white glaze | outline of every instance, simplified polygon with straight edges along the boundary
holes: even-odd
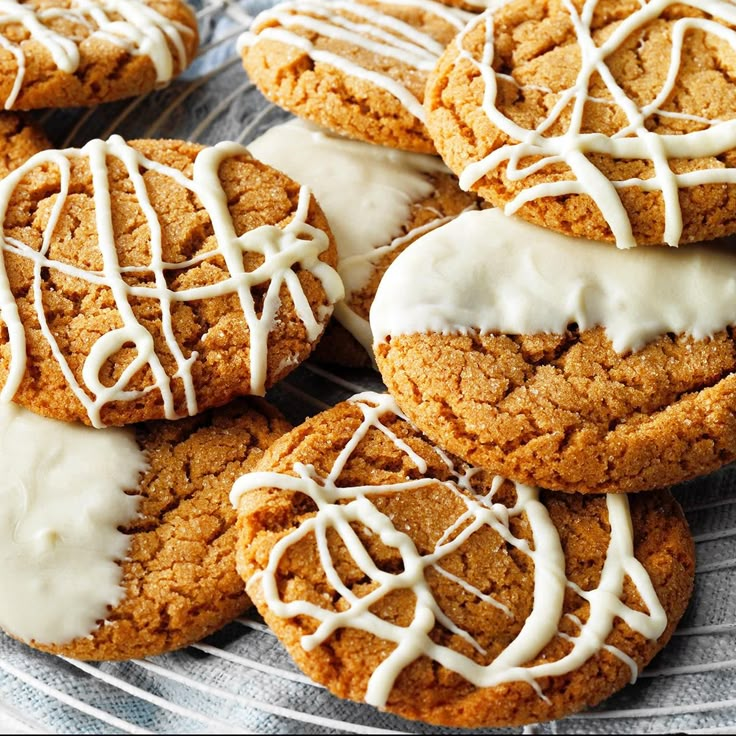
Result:
[[[662,193],[665,212],[664,243],[678,245],[682,232],[682,217],[678,195],[678,189],[704,184],[736,183],[736,169],[714,167],[681,174],[674,173],[667,162],[671,159],[716,157],[736,147],[736,120],[709,120],[696,114],[666,113],[672,117],[708,122],[708,128],[680,135],[658,135],[647,130],[645,122],[659,111],[673,92],[681,60],[683,39],[689,30],[698,29],[723,39],[736,51],[736,32],[714,21],[695,18],[680,18],[671,25],[672,47],[667,76],[655,98],[645,105],[637,106],[615,81],[604,60],[628,38],[675,3],[698,9],[732,25],[736,25],[736,5],[720,0],[650,0],[616,26],[599,47],[593,40],[589,26],[599,0],[587,0],[579,14],[569,0],[563,0],[572,20],[580,44],[581,64],[574,85],[555,93],[557,100],[546,119],[534,130],[524,128],[502,113],[495,105],[499,78],[509,78],[494,71],[494,7],[481,15],[457,36],[458,59],[469,63],[477,69],[485,86],[482,109],[491,123],[515,141],[502,146],[478,161],[470,161],[460,174],[461,187],[468,189],[491,170],[505,165],[505,175],[512,180],[521,180],[546,165],[563,161],[571,168],[572,178],[532,186],[523,190],[506,205],[505,212],[513,215],[524,203],[546,197],[585,193],[592,198],[612,230],[617,245],[624,249],[636,245],[628,216],[619,197],[619,190],[633,186]],[[655,174],[647,180],[634,179],[611,182],[585,155],[599,152],[618,159],[642,159],[652,162]],[[625,113],[629,124],[611,136],[580,132],[585,104],[615,105]],[[464,38],[479,25],[485,26],[485,44],[478,59],[463,48]],[[590,79],[597,74],[603,81],[612,99],[602,100],[589,96]],[[547,131],[572,105],[572,113],[563,135],[547,135]],[[531,166],[521,165],[529,157],[538,157]]]
[[[425,333],[460,334],[471,332],[513,334],[564,333],[571,322],[583,330],[602,324],[616,351],[637,350],[660,335],[671,332],[703,339],[736,322],[736,250],[703,245],[686,249],[651,248],[622,251],[602,243],[573,238],[541,228],[495,209],[466,213],[421,238],[397,257],[382,279],[371,309],[370,322],[377,343],[392,335]]]
[[[177,365],[176,377],[182,378],[189,415],[198,411],[192,368],[198,353],[184,354],[173,331],[171,313],[175,302],[200,300],[228,294],[237,295],[250,338],[250,393],[263,395],[265,388],[268,337],[277,322],[282,284],[291,291],[297,318],[303,322],[309,340],[317,339],[331,310],[320,309],[316,317],[306,298],[293,267],[309,270],[322,284],[331,304],[344,295],[341,281],[335,270],[318,259],[330,244],[326,233],[306,223],[311,192],[302,186],[297,211],[286,227],[262,226],[237,236],[229,211],[227,199],[218,175],[219,165],[229,157],[248,154],[242,146],[226,142],[202,150],[196,157],[191,178],[178,170],[146,158],[117,135],[107,141],[93,140],[80,149],[40,152],[0,182],[0,222],[4,222],[11,195],[26,173],[43,164],[58,168],[61,181],[59,195],[51,212],[40,252],[2,232],[0,247],[32,261],[34,272],[33,292],[40,328],[69,386],[84,407],[94,427],[102,426],[100,411],[110,401],[133,401],[148,391],[161,391],[166,418],[176,418],[170,379],[155,352],[151,334],[136,320],[129,298],[152,298],[160,303],[163,335]],[[91,347],[82,369],[82,383],[78,382],[47,323],[42,304],[41,272],[48,267],[95,284],[102,284],[111,289],[123,326],[102,335]],[[197,195],[212,224],[217,247],[192,259],[176,263],[163,262],[161,225],[150,201],[142,171],[156,171]],[[69,192],[71,160],[86,157],[92,174],[96,224],[104,266],[101,271],[88,271],[48,257],[50,241]],[[126,168],[150,232],[151,262],[121,268],[114,240],[107,165],[108,158],[117,158]],[[13,397],[26,370],[25,334],[5,271],[4,263],[0,263],[0,314],[7,327],[11,352],[8,378],[0,394],[0,400],[9,401]],[[229,278],[207,285],[176,291],[169,290],[165,275],[220,256],[229,270]],[[105,386],[99,377],[107,359],[125,344],[134,344],[138,354],[113,386]],[[153,374],[153,383],[138,392],[126,388],[134,374],[146,365]],[[156,286],[130,286],[123,277],[126,272],[154,273]],[[261,266],[250,272],[244,271],[243,252],[256,252],[265,258]],[[251,289],[261,284],[268,284],[262,314],[258,317]]]
[[[130,430],[117,429],[100,430],[41,417],[12,404],[0,404],[0,588],[0,628],[24,640],[59,645],[93,632],[108,613],[123,597],[121,560],[127,556],[130,537],[117,530],[136,518],[139,497],[124,492],[136,490],[147,463]]]
[[[327,217],[338,248],[338,271],[345,286],[345,300],[336,305],[335,316],[371,353],[372,339],[369,324],[350,307],[350,297],[368,283],[377,261],[387,253],[401,247],[410,239],[451,219],[438,217],[426,225],[403,236],[398,234],[409,219],[412,205],[433,191],[428,175],[449,171],[437,156],[407,152],[344,138],[297,119],[272,128],[247,146],[252,155],[310,188]]]
[[[466,509],[455,519],[447,519],[447,529],[430,553],[421,555],[408,532],[396,528],[391,519],[376,508],[371,499],[379,495],[399,493],[436,484],[440,481],[425,477],[384,485],[351,487],[338,483],[343,467],[369,430],[382,431],[410,460],[423,475],[428,465],[380,421],[383,415],[402,415],[391,397],[384,394],[364,393],[350,399],[363,413],[362,423],[335,462],[327,477],[320,477],[312,466],[295,463],[292,475],[269,472],[245,474],[234,484],[231,499],[236,508],[242,495],[260,488],[274,488],[301,492],[313,499],[317,511],[297,528],[281,538],[272,548],[266,568],[249,579],[247,587],[260,586],[266,604],[277,617],[309,616],[320,622],[314,634],[302,637],[301,645],[307,650],[322,644],[336,629],[351,628],[368,632],[397,645],[370,676],[365,701],[380,707],[385,705],[400,671],[420,657],[428,657],[482,688],[509,682],[526,681],[545,699],[537,679],[571,672],[602,650],[620,652],[606,642],[617,616],[650,641],[658,638],[667,626],[666,616],[646,571],[633,555],[633,533],[626,494],[607,495],[610,538],[599,586],[585,591],[566,579],[564,557],[559,535],[535,488],[516,484],[517,500],[511,509],[493,500],[504,479],[495,477],[488,495],[479,496],[471,483],[477,469],[457,469],[443,451],[435,450],[453,478],[442,484],[459,499]],[[440,570],[443,558],[460,548],[471,535],[486,525],[498,533],[505,543],[529,557],[534,564],[534,594],[532,610],[515,639],[490,664],[481,665],[448,647],[434,643],[429,635],[437,622],[483,652],[479,643],[444,614],[425,577],[428,569]],[[279,562],[287,550],[305,536],[313,534],[328,582],[347,604],[340,612],[304,600],[282,601],[277,584]],[[568,586],[591,604],[587,622],[578,622],[578,634],[569,638],[571,651],[558,660],[526,666],[559,632],[564,595]],[[341,580],[329,554],[327,533],[338,533],[355,563],[376,586],[371,592],[358,598]],[[407,627],[388,623],[370,610],[373,605],[397,589],[411,589],[417,600],[412,622]],[[350,524],[356,522],[380,538],[383,544],[399,550],[404,571],[393,574],[378,568]],[[624,581],[629,576],[649,613],[632,610],[621,601]],[[509,520],[524,514],[532,534],[532,544],[512,534]],[[470,593],[475,589],[468,584],[457,583]],[[497,601],[481,599],[488,604],[503,608]],[[632,659],[620,651],[622,660],[633,663]]]
[[[391,60],[398,61],[421,73],[429,74],[445,47],[430,35],[382,10],[355,0],[294,0],[280,3],[258,15],[249,30],[239,38],[238,49],[255,44],[261,39],[270,39],[301,49],[315,61],[329,65],[348,75],[365,80],[393,95],[418,120],[425,122],[425,113],[420,100],[394,75],[366,68],[342,55],[318,48],[308,39],[291,29],[298,28],[308,29],[321,37],[339,40],[382,58],[389,64]],[[473,14],[429,0],[376,0],[377,5],[413,7],[435,16],[459,31]],[[347,12],[360,20],[354,21],[346,17]]]
[[[184,69],[188,61],[183,37],[193,35],[192,29],[181,23],[169,19],[140,0],[72,0],[68,9],[49,7],[37,9],[13,0],[0,0],[0,25],[18,24],[23,26],[31,39],[43,45],[51,56],[58,69],[70,74],[76,71],[80,63],[79,40],[66,37],[50,29],[46,24],[55,18],[63,17],[72,22],[86,26],[89,32],[87,38],[103,40],[123,48],[130,54],[149,56],[156,71],[156,80],[160,85],[168,82],[177,71]],[[4,103],[6,109],[12,108],[22,86],[26,67],[24,47],[0,35],[0,45],[15,57],[17,70],[13,86]]]

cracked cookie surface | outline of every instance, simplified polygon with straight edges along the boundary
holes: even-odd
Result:
[[[42,129],[33,121],[23,115],[10,112],[0,112],[0,178],[8,174],[33,155],[52,146]]]
[[[11,306],[4,310],[0,346],[0,375],[4,397],[46,416],[100,426],[190,415],[247,393],[261,394],[308,356],[343,289],[335,269],[335,246],[325,218],[307,189],[253,158],[236,143],[205,147],[180,141],[137,141],[129,144],[115,136],[107,141],[91,141],[84,148],[42,152],[2,181],[2,265],[8,281],[4,298]]]
[[[94,0],[88,3],[75,0],[23,0],[17,3],[6,3],[0,13],[0,34],[5,39],[0,46],[0,104],[6,108],[22,110],[52,107],[88,106],[142,94],[168,82],[187,67],[194,57],[198,43],[197,21],[191,7],[179,0]]]
[[[121,530],[131,538],[127,558],[121,562],[123,598],[91,634],[60,645],[30,643],[34,647],[53,653],[85,660],[117,660],[153,656],[185,646],[214,632],[251,606],[234,563],[236,516],[228,497],[233,481],[254,466],[270,444],[292,428],[278,411],[261,399],[248,397],[236,400],[227,406],[175,422],[159,421],[135,426],[136,440],[149,462],[137,488],[128,493],[139,495],[138,518]]]
[[[736,344],[730,329],[701,342],[685,336],[664,336],[639,351],[623,356],[616,353],[601,327],[579,333],[515,336],[499,335],[445,336],[436,334],[398,336],[376,347],[376,357],[384,382],[411,420],[440,445],[471,462],[518,481],[563,491],[592,493],[644,491],[677,483],[712,471],[736,459]]]
[[[481,16],[450,44],[431,76],[425,99],[430,133],[441,155],[466,188],[471,188],[507,212],[570,235],[615,242],[620,246],[690,243],[728,235],[736,229],[736,188],[733,183],[736,143],[734,119],[736,52],[736,15],[730,2],[703,4],[662,0],[643,5],[632,0],[600,0],[583,8],[583,2],[514,0]]]
[[[365,393],[312,418],[272,445],[254,471],[235,482],[240,531],[238,565],[254,603],[304,671],[339,696],[366,702],[402,716],[455,727],[507,726],[558,718],[596,703],[620,688],[666,643],[687,604],[694,576],[694,547],[682,512],[669,491],[629,497],[553,493],[515,484],[466,465],[439,449],[400,416],[390,396]],[[600,636],[593,645],[585,633],[594,627]],[[606,577],[606,604],[597,596]],[[636,584],[628,575],[637,569]]]
[[[408,417],[434,441],[467,461],[514,480],[557,490],[579,492],[631,492],[667,486],[714,470],[736,459],[736,345],[733,332],[736,317],[730,299],[713,299],[710,295],[736,293],[736,256],[730,243],[696,248],[618,249],[588,240],[570,238],[491,209],[466,213],[419,239],[389,266],[378,288],[371,311],[375,358],[384,382]]]
[[[429,0],[411,2],[376,0],[357,0],[336,4],[328,0],[297,1],[280,4],[258,16],[240,44],[244,67],[252,80],[269,100],[299,116],[349,137],[396,148],[427,153],[436,152],[425,127],[425,115],[422,104],[428,74],[446,45],[462,27],[467,13]]]

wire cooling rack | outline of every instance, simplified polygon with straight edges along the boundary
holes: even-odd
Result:
[[[0,634],[0,733],[437,733],[450,733],[449,729],[431,728],[382,713],[367,706],[339,700],[298,672],[283,648],[254,612],[202,642],[166,656],[121,663],[87,664],[36,652]],[[690,608],[672,641],[637,681],[598,708],[561,721],[522,729],[526,733],[736,733],[736,466],[675,489],[687,513],[696,541],[698,556],[696,588]],[[166,88],[140,98],[91,110],[52,111],[38,117],[56,146],[82,145],[89,139],[119,133],[126,138],[165,137],[212,143],[227,139],[248,143],[270,126],[289,116],[263,99],[244,74],[234,41],[269,0],[206,0],[196,5],[202,41],[198,58],[186,74]],[[380,379],[373,372],[332,372],[309,361],[268,395],[294,423],[364,389],[381,390]],[[496,733],[522,733],[521,728]]]

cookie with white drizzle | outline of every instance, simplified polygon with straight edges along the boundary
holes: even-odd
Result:
[[[427,77],[445,47],[470,17],[468,13],[431,0],[293,0],[280,3],[258,15],[248,31],[238,41],[246,72],[264,95],[279,106],[315,123],[350,137],[391,147],[434,154],[434,147],[427,133],[422,105]]]
[[[557,494],[510,482],[466,465],[436,447],[407,422],[389,395],[365,393],[312,418],[272,445],[254,471],[238,479],[231,494],[238,507],[241,533],[237,557],[250,597],[305,672],[340,696],[366,702],[404,717],[458,727],[515,725],[557,718],[597,703],[631,681],[668,640],[687,605],[694,579],[694,546],[681,510],[669,491],[637,496]]]
[[[335,314],[314,354],[315,359],[349,366],[371,366],[373,341],[368,321],[369,309],[382,275],[398,254],[421,235],[447,222],[463,211],[479,207],[479,198],[459,189],[456,178],[436,156],[406,152],[344,138],[298,119],[272,128],[249,145],[248,149],[257,158],[311,188],[327,218],[335,238],[338,255],[337,269],[345,285],[345,298],[336,305]],[[353,206],[359,197],[360,207]]]
[[[425,100],[429,130],[440,154],[459,177],[463,188],[474,190],[505,211],[569,235],[613,242],[624,248],[645,244],[684,244],[725,236],[736,231],[736,89],[730,71],[736,62],[736,7],[724,0],[656,0],[642,4],[636,0],[554,0],[548,3],[514,0],[482,13],[450,44],[430,78]]]
[[[230,142],[207,147],[179,141],[124,141],[115,135],[107,141],[93,140],[80,149],[46,151],[33,157],[0,182],[0,249],[0,315],[4,327],[0,336],[0,400],[13,400],[47,416],[99,426],[190,415],[245,394],[260,394],[300,363],[312,350],[344,289],[335,269],[335,246],[325,219],[309,190],[251,157],[243,147]]]
[[[736,255],[732,243],[684,248],[638,248],[622,251],[600,242],[571,238],[491,209],[466,213],[419,239],[393,262],[379,285],[371,312],[375,357],[385,384],[409,418],[435,442],[469,462],[521,482],[556,490],[593,493],[647,491],[708,473],[736,459],[736,341],[735,337]]]
[[[168,82],[186,68],[194,57],[198,43],[197,20],[191,8],[181,0],[56,0],[52,3],[35,0],[4,0],[0,5],[0,103],[6,109],[24,110],[51,107],[89,106],[145,93]]]
[[[251,605],[235,567],[236,515],[228,499],[233,480],[252,468],[268,446],[292,427],[278,411],[261,399],[246,397],[221,408],[176,422],[162,421],[101,430],[42,417],[14,404],[0,405],[0,429],[4,474],[0,487],[0,573],[5,591],[0,604],[0,628],[38,649],[79,659],[103,660],[153,656],[197,641],[232,620]]]

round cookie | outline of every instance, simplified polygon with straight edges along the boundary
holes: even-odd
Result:
[[[227,498],[234,479],[251,468],[273,441],[291,428],[284,418],[262,399],[244,398],[218,409],[176,422],[161,421],[142,424],[132,428],[99,430],[40,417],[12,404],[1,405],[3,448],[16,454],[0,490],[3,500],[0,524],[3,530],[0,552],[5,594],[0,605],[0,624],[8,633],[44,651],[89,660],[126,659],[157,655],[202,639],[244,611],[250,604],[234,565],[235,513]]]
[[[198,43],[197,20],[191,8],[180,0],[56,0],[52,2],[23,1],[4,4],[0,17],[0,99],[4,108],[22,110],[52,107],[88,106],[142,94],[168,82],[187,67],[194,57]]]
[[[241,533],[237,556],[251,599],[305,672],[341,697],[360,700],[405,717],[453,727],[511,726],[558,718],[597,703],[632,680],[669,639],[688,602],[694,577],[694,546],[681,510],[669,491],[636,496],[588,496],[540,491],[465,465],[434,446],[402,418],[388,395],[362,394],[307,421],[272,446],[255,470],[235,482],[233,497],[238,504]]]
[[[702,475],[736,459],[736,343],[733,336],[736,256],[733,246],[619,250],[605,244],[570,238],[507,216],[497,209],[467,213],[420,239],[394,261],[379,286],[371,312],[375,357],[385,384],[409,418],[435,442],[469,462],[518,481],[562,491],[600,493],[650,490]]]
[[[243,147],[230,142],[207,147],[180,141],[124,141],[115,135],[107,141],[93,140],[82,148],[41,152],[0,182],[2,330],[0,334],[0,378],[3,399],[15,401],[43,415],[100,426],[190,415],[244,394],[261,394],[309,355],[344,288],[334,267],[336,250],[326,220],[308,189],[251,157]]]
[[[479,207],[479,198],[459,189],[456,179],[436,156],[399,151],[341,137],[298,119],[272,128],[249,145],[248,149],[258,159],[282,171],[295,180],[310,187],[327,218],[335,238],[338,255],[337,268],[345,287],[345,298],[335,306],[335,320],[331,321],[314,354],[317,360],[353,367],[372,365],[372,337],[368,320],[370,306],[383,273],[397,255],[419,236],[447,222],[463,211]]]
[[[342,134],[368,142],[418,152],[435,153],[425,126],[425,115],[422,105],[427,77],[445,47],[471,15],[431,0],[349,0],[337,3],[332,0],[295,0],[280,3],[257,16],[248,32],[241,37],[239,44],[245,70],[262,93],[272,102],[304,118]]]
[[[52,147],[41,128],[28,118],[24,116],[9,112],[1,112],[0,117],[0,178],[5,176],[35,154]]]
[[[690,243],[729,235],[736,230],[736,89],[730,72],[736,63],[736,13],[731,2],[656,0],[643,5],[636,0],[597,0],[584,6],[582,0],[562,1],[512,0],[476,17],[446,50],[429,80],[425,101],[428,128],[441,156],[460,179],[462,188],[474,190],[506,212],[569,235],[614,242],[619,246]]]

